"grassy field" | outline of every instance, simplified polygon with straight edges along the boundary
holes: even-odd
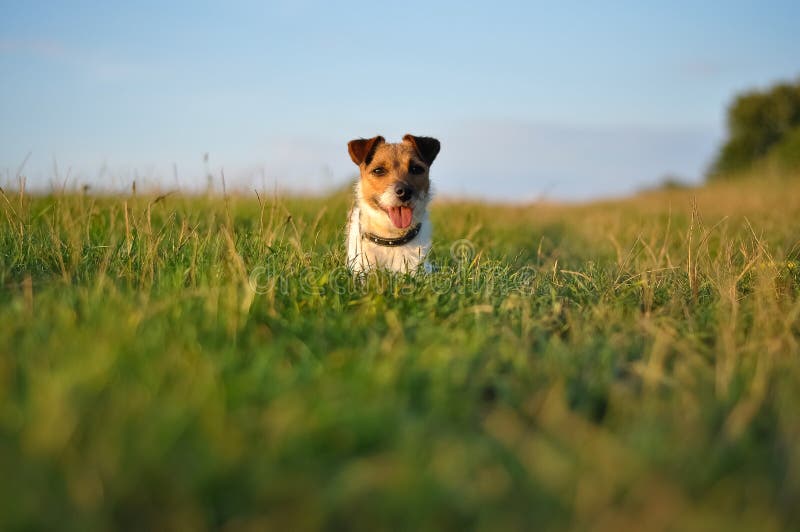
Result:
[[[0,196],[0,530],[135,530],[468,529],[681,530],[778,530],[800,528],[800,180],[717,184],[704,189],[651,192],[630,199],[571,206],[543,204],[507,207],[441,200],[434,207],[436,274],[415,278],[377,274],[360,283],[344,272],[343,225],[350,198],[344,193],[321,199],[255,197],[32,195],[6,188]]]

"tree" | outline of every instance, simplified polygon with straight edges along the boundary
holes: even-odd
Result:
[[[752,170],[760,163],[771,161],[782,167],[796,168],[800,167],[800,156],[795,152],[800,144],[800,79],[795,84],[781,83],[765,91],[752,91],[739,95],[728,108],[727,117],[728,139],[722,147],[709,173],[711,179],[731,177]]]

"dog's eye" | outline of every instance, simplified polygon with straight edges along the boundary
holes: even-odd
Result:
[[[375,167],[371,172],[373,175],[378,176],[382,176],[386,174],[386,170],[382,167]]]
[[[424,173],[425,169],[421,166],[420,165],[412,164],[409,169],[410,173],[415,175],[419,175]]]

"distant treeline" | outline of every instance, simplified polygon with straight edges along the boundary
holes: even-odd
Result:
[[[728,136],[709,172],[709,179],[730,178],[756,170],[769,167],[781,171],[800,171],[800,78],[794,83],[781,83],[763,91],[757,90],[743,93],[734,99],[727,112]]]

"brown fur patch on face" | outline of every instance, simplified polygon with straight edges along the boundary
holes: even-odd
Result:
[[[422,158],[413,145],[403,142],[404,143],[391,144],[381,143],[375,148],[370,161],[360,165],[362,194],[364,198],[377,208],[382,208],[377,199],[389,188],[400,182],[410,185],[414,192],[414,198],[418,198],[422,194],[427,194],[430,186],[429,175],[429,164]]]

